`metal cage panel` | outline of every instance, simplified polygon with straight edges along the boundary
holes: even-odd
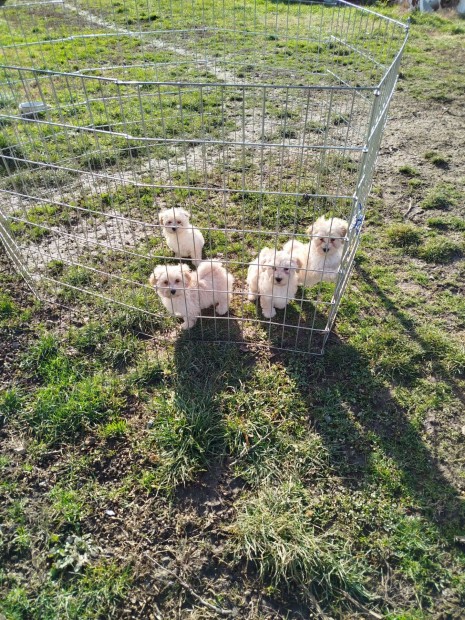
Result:
[[[284,349],[322,353],[348,279],[358,243],[374,167],[407,36],[407,26],[341,0],[328,5],[301,1],[234,0],[54,1],[4,4],[0,9],[3,24],[0,72],[0,121],[3,133],[0,164],[0,237],[19,270],[40,298],[94,308],[97,313],[113,306],[130,316],[139,331],[153,337],[171,338],[176,319],[169,317],[147,280],[155,264],[177,263],[163,238],[158,212],[165,207],[184,207],[205,238],[204,259],[219,258],[236,279],[229,315],[204,312],[188,335],[212,340],[251,341]],[[257,305],[247,300],[247,267],[265,245],[278,251],[287,240],[311,241],[304,231],[323,214],[344,218],[349,223],[340,266],[327,283],[325,271],[312,287],[299,288],[292,301],[272,318],[265,318]]]

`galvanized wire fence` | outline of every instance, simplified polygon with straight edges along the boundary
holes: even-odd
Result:
[[[311,353],[322,353],[347,282],[358,243],[375,162],[407,35],[406,25],[342,1],[331,3],[225,0],[63,1],[7,3],[0,7],[1,32],[0,89],[0,193],[0,237],[16,266],[39,297],[72,306],[91,316],[112,311],[126,327],[154,338],[174,339],[176,320],[148,280],[156,265],[190,264],[195,282],[196,266],[176,256],[166,241],[166,230],[159,218],[160,211],[179,207],[190,213],[190,224],[204,236],[203,260],[218,259],[235,279],[228,313],[220,315],[217,307],[204,308],[187,336],[218,341],[247,341]],[[247,270],[265,246],[275,252],[259,267],[276,266],[274,256],[291,240],[315,244],[322,235],[339,243],[337,266],[326,257],[317,266],[310,261],[295,273],[314,272],[295,292],[289,284],[274,317],[266,316],[259,303],[248,300]],[[311,226],[322,216],[346,220],[346,232],[319,231]],[[278,293],[261,290],[263,300]],[[221,292],[212,279],[206,287]]]

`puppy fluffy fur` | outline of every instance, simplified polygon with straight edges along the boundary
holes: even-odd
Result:
[[[196,271],[191,271],[187,265],[157,265],[149,279],[150,284],[155,287],[163,304],[170,314],[181,317],[185,320],[180,327],[184,329],[192,328],[196,322],[201,310],[214,306],[217,314],[222,315],[227,314],[232,294],[234,278],[218,261],[201,261]]]
[[[159,212],[159,221],[163,228],[163,234],[168,246],[175,254],[178,258],[191,258],[193,263],[197,265],[202,261],[202,250],[205,242],[202,234],[198,228],[193,227],[190,223],[190,215],[184,208],[168,208]]]
[[[326,218],[322,216],[316,220],[314,224],[308,228],[307,232],[312,238],[308,245],[295,240],[288,241],[282,249],[290,255],[307,268],[300,269],[297,275],[299,285],[311,286],[321,281],[335,281],[337,276],[343,252],[344,240],[348,230],[348,222],[339,218]]]
[[[295,297],[298,285],[297,269],[303,266],[297,257],[291,258],[285,251],[278,251],[265,247],[254,261],[249,264],[247,279],[248,289],[248,299],[253,302],[259,294],[263,316],[270,319],[276,315],[276,308],[283,309],[287,304],[289,300]]]

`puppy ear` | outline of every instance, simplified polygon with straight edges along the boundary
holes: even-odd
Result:
[[[156,287],[157,285],[158,279],[164,275],[166,275],[166,267],[162,265],[159,265],[154,268],[154,270],[149,279],[149,283],[153,286]]]
[[[264,261],[263,260],[263,259],[267,259],[268,260],[271,256],[273,251],[269,248],[267,247],[263,247],[260,252],[259,255],[260,262]]]
[[[292,268],[298,269],[302,269],[304,265],[303,266],[303,262],[300,257],[296,256],[293,256],[291,260],[291,264]]]
[[[189,286],[191,282],[192,278],[192,273],[188,265],[184,264],[182,265],[181,266],[181,270],[183,275],[183,279],[185,286]]]
[[[309,236],[313,236],[317,235],[319,230],[321,229],[325,222],[325,217],[321,215],[314,223],[308,227],[306,232]]]
[[[161,210],[158,217],[160,224],[164,225],[165,221],[165,218],[167,214],[167,210]]]
[[[345,222],[343,223],[341,223],[338,227],[338,232],[340,237],[344,237],[347,235],[348,227],[347,223]]]

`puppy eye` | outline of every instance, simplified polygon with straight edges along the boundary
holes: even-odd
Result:
[[[175,278],[175,282],[177,285],[180,281],[181,280],[177,278],[176,280]]]
[[[168,282],[166,279],[163,284],[166,286],[167,284],[168,286]]]
[[[289,268],[284,268],[284,271],[287,272],[289,271]]]
[[[336,239],[334,238],[330,238],[330,242],[334,242]]]
[[[167,223],[168,225],[172,224],[172,222],[170,219]]]
[[[181,224],[181,220],[180,222],[178,219],[177,224]]]

